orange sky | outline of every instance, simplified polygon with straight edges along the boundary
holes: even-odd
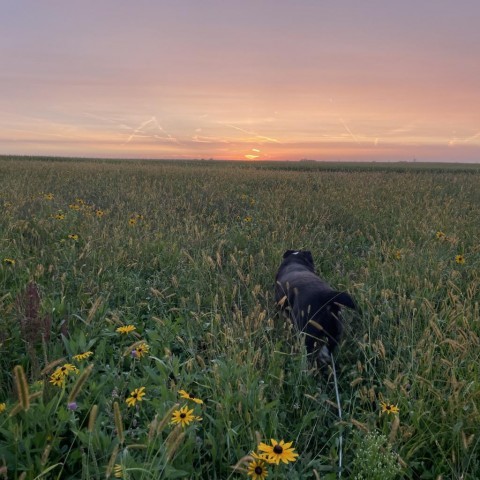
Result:
[[[410,0],[393,4],[379,0],[334,2],[315,0],[247,0],[240,2],[186,0],[181,2],[159,1],[118,2],[114,0],[71,2],[35,2],[31,0],[2,5],[0,15],[0,64],[0,154],[57,155],[136,158],[201,158],[271,160],[308,158],[322,160],[404,160],[480,162],[480,30],[477,24],[480,13],[480,2],[440,0],[426,4]]]

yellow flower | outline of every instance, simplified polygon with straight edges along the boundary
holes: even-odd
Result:
[[[61,367],[57,368],[52,376],[56,375],[64,377],[68,376],[70,372],[78,373],[79,371],[77,367],[72,364],[65,364]]]
[[[178,392],[181,398],[184,398],[192,401],[198,404],[203,404],[203,402],[202,400],[197,398],[192,394],[187,393],[185,390],[179,390],[179,392]]]
[[[382,413],[393,414],[397,414],[399,413],[399,409],[396,405],[384,402],[381,402]]]
[[[117,478],[124,478],[124,469],[122,465],[120,464],[115,464],[114,469],[114,477]]]
[[[3,261],[6,264],[11,265],[15,265],[16,261],[14,259],[10,258],[4,258]]]
[[[291,448],[292,442],[285,443],[282,439],[279,443],[275,439],[271,439],[271,446],[261,442],[258,448],[260,451],[265,452],[267,460],[270,463],[277,464],[281,461],[285,463],[292,462],[296,461],[296,457],[300,454],[294,452],[294,448]]]
[[[78,241],[79,236],[76,234],[70,234],[69,233],[68,238],[76,241],[77,239]]]
[[[440,240],[444,240],[446,239],[446,235],[445,233],[441,231],[437,231],[436,234],[436,238]]]
[[[6,409],[6,403],[2,402],[4,403],[0,403],[0,413],[4,412]]]
[[[56,371],[51,375],[49,382],[58,387],[63,387],[65,384],[65,380],[66,376],[61,374]]]
[[[175,410],[172,415],[172,423],[175,424],[179,424],[183,426],[186,426],[190,423],[195,420],[199,420],[199,418],[194,416],[193,413],[193,409],[189,410],[187,406],[185,406],[179,410]]]
[[[402,258],[402,254],[401,250],[398,250],[398,249],[394,251],[393,255],[396,260],[400,260]]]
[[[244,222],[250,222],[252,221],[252,217],[251,216],[247,216],[244,218]]]
[[[127,325],[125,326],[119,327],[115,330],[119,333],[123,334],[127,334],[135,330],[136,328],[135,326],[131,325]]]
[[[264,460],[252,460],[248,466],[247,475],[252,477],[252,480],[264,480],[268,475],[268,471]]]
[[[79,354],[73,356],[73,360],[77,361],[81,361],[86,359],[93,355],[93,352],[89,351]]]
[[[81,206],[78,204],[69,204],[69,208],[72,210],[76,210],[77,211],[81,209]]]
[[[54,218],[58,220],[63,220],[65,219],[65,215],[62,213],[58,213],[54,215]]]
[[[50,201],[54,199],[54,195],[51,193],[46,194],[44,195],[44,199],[49,200],[50,200]]]
[[[147,354],[149,351],[149,345],[146,343],[142,343],[132,351],[132,355],[137,358],[137,357],[140,358]]]
[[[130,397],[126,399],[126,402],[129,407],[135,406],[137,402],[143,401],[143,397],[145,396],[145,387],[141,387],[137,389],[136,389],[130,393]]]
[[[131,218],[130,218],[128,223],[129,223],[130,226],[135,226],[137,223],[137,219],[133,217]]]
[[[463,255],[459,254],[460,255],[456,255],[455,260],[457,264],[461,264],[461,265],[465,264],[465,257]]]
[[[104,215],[104,211],[100,209],[97,209],[95,213],[98,218],[103,217]]]

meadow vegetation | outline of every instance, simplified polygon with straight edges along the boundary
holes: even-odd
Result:
[[[0,479],[81,479],[104,478],[157,479],[248,479],[331,479],[350,479],[480,479],[480,227],[480,170],[479,166],[355,165],[300,163],[142,162],[12,158],[2,157],[0,169]],[[343,416],[339,419],[332,374],[321,375],[310,366],[301,336],[278,314],[273,299],[274,277],[285,249],[311,249],[319,273],[336,288],[350,291],[362,313],[345,312],[346,332],[335,361]],[[283,441],[284,453],[276,458],[272,447]]]

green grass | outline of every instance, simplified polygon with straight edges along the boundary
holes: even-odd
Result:
[[[0,157],[0,406],[0,475],[8,470],[8,478],[113,478],[115,472],[130,479],[247,479],[246,472],[231,468],[269,439],[291,441],[299,456],[296,462],[269,467],[269,479],[337,479],[341,441],[343,445],[343,478],[365,478],[374,471],[378,478],[471,479],[480,478],[480,334],[479,291],[480,251],[480,169],[478,165],[362,164],[107,161]],[[339,422],[332,379],[310,368],[301,337],[277,314],[273,298],[274,277],[285,249],[311,249],[319,273],[336,288],[349,290],[361,308],[361,315],[345,312],[345,339],[336,357],[343,419]],[[170,424],[171,412],[187,404],[200,418],[184,428]],[[49,382],[55,369],[66,363],[76,364],[80,373],[70,373],[63,388]],[[75,383],[90,364],[94,369],[75,392],[76,411],[68,409]],[[145,399],[130,409],[125,401],[134,389],[144,386]],[[19,364],[26,373],[28,385],[17,388],[13,368]],[[137,359],[130,354],[140,340],[149,344],[149,354]],[[397,405],[401,413],[392,416],[381,411],[381,401]],[[202,406],[178,397],[181,388],[203,400]],[[115,330],[121,325],[135,325],[135,332],[122,335]],[[93,355],[80,363],[73,356],[91,350]],[[25,411],[25,386],[31,396]],[[465,264],[456,263],[456,255],[463,255]]]

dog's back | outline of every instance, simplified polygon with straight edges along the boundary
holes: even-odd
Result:
[[[327,356],[339,343],[343,329],[343,325],[340,311],[341,305],[355,309],[355,303],[348,293],[336,291],[327,283],[315,275],[313,258],[309,251],[299,251],[289,250],[284,254],[282,262],[276,276],[275,299],[280,308],[287,312],[298,329],[306,333],[306,344],[308,353],[311,353],[318,348],[317,341],[324,337],[329,351],[323,351],[322,356]]]

